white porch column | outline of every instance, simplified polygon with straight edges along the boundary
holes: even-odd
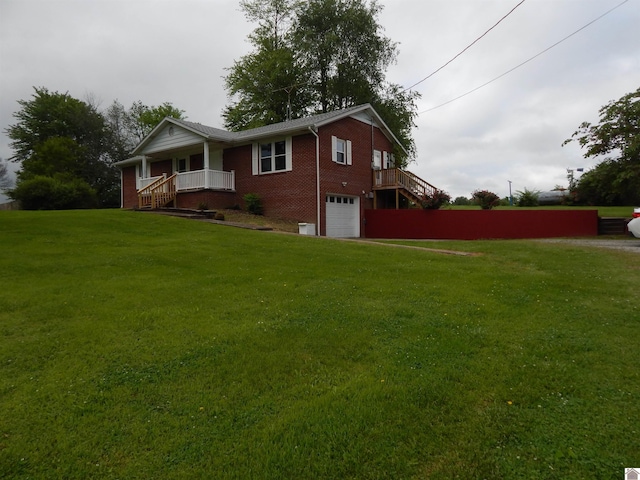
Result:
[[[148,178],[147,171],[147,163],[146,156],[144,155],[142,155],[142,178]]]
[[[204,184],[205,189],[209,189],[210,185],[209,184],[209,171],[210,165],[209,150],[209,146],[207,141],[205,141],[204,144],[204,148],[203,161],[204,165],[203,167],[205,171],[205,186]]]

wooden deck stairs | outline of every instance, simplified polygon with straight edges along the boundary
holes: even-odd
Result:
[[[376,170],[372,173],[374,177],[373,186],[374,191],[386,190],[396,190],[396,209],[398,204],[398,195],[402,195],[410,201],[415,203],[420,204],[425,195],[432,196],[438,191],[438,189],[413,173],[400,169],[386,169],[382,170]],[[376,207],[376,201],[377,197],[374,192],[374,210]]]
[[[137,191],[139,203],[138,206],[141,210],[142,208],[155,209],[165,207],[172,203],[175,208],[176,190],[176,182],[177,174],[174,174],[167,178],[162,177],[147,186],[142,188]]]

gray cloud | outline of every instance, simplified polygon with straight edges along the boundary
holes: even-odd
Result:
[[[18,109],[17,100],[30,98],[36,85],[82,98],[93,94],[106,107],[116,98],[126,106],[137,100],[152,106],[168,101],[185,111],[189,119],[220,128],[222,111],[227,101],[222,77],[233,62],[251,50],[246,38],[254,26],[246,22],[235,0],[183,0],[178,2],[142,0],[1,0],[0,7],[0,157],[9,158],[12,153],[4,130],[13,122],[12,113]],[[455,102],[419,116],[414,134],[419,156],[409,169],[454,196],[468,196],[475,189],[486,188],[506,197],[510,179],[514,190],[552,188],[557,184],[566,184],[566,167],[593,167],[595,160],[585,161],[577,145],[560,146],[584,120],[596,121],[600,106],[640,87],[640,38],[637,34],[640,12],[636,2],[628,2],[607,16],[512,73]],[[527,0],[497,27],[446,68],[415,88],[421,93],[420,111],[430,109],[493,79],[570,34],[620,2],[616,0]],[[409,87],[449,60],[518,3],[504,0],[386,0],[380,18],[387,36],[399,43],[400,56],[387,74],[390,81]]]

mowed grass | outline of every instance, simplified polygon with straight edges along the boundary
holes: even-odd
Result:
[[[77,211],[69,212],[0,212],[0,470],[2,478],[286,478],[618,478],[626,467],[640,464],[640,356],[638,351],[640,255],[617,251],[529,241],[433,242],[418,245],[478,252],[477,256],[443,255],[429,251],[245,230],[182,219],[123,211]]]

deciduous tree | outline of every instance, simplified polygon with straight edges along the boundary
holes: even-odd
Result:
[[[95,101],[84,102],[72,97],[67,93],[50,92],[45,88],[34,88],[35,92],[31,99],[17,101],[21,108],[13,114],[17,122],[6,130],[15,154],[10,160],[20,163],[16,188],[8,192],[12,198],[24,200],[23,205],[33,208],[37,201],[46,197],[42,192],[52,195],[57,192],[73,200],[48,201],[40,208],[55,208],[95,205],[95,198],[99,199],[99,205],[105,207],[118,206],[120,202],[118,169],[113,164],[126,158],[138,142],[145,136],[166,116],[181,118],[184,112],[167,103],[153,108],[136,101],[128,111],[116,101],[104,113],[99,111]],[[42,180],[43,176],[56,181]]]
[[[383,28],[378,22],[378,15],[382,7],[374,0],[251,0],[240,3],[248,19],[259,23],[249,38],[256,50],[235,62],[225,80],[231,102],[224,110],[225,126],[234,131],[278,122],[311,114],[331,111],[366,103],[372,104],[405,148],[395,152],[397,161],[401,164],[406,161],[405,150],[412,156],[416,153],[411,133],[416,115],[415,100],[419,94],[403,90],[400,86],[386,83],[385,76],[388,67],[397,57],[397,45],[382,34]]]
[[[605,157],[594,169],[584,173],[577,185],[578,200],[586,203],[606,205],[623,205],[640,204],[640,88],[633,92],[625,95],[618,100],[610,102],[599,110],[600,120],[596,125],[586,122],[582,123],[570,139],[566,140],[563,145],[576,140],[586,151],[584,157]]]

